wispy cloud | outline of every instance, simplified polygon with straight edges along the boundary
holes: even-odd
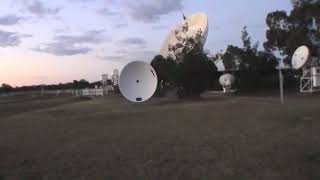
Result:
[[[117,15],[120,13],[111,10],[108,8],[101,8],[96,11],[98,15],[107,16],[112,16]]]
[[[110,42],[111,38],[105,36],[104,34],[104,30],[99,30],[95,31],[89,31],[81,35],[59,35],[55,36],[54,41],[35,48],[33,48],[33,50],[41,52],[49,53],[58,56],[67,56],[81,54],[86,54],[94,49],[89,46],[89,45],[93,45],[100,44],[106,42]]]
[[[123,51],[122,53],[117,53],[117,55],[101,56],[97,56],[97,58],[102,60],[118,62],[123,63],[136,60],[145,61],[151,61],[153,57],[157,54],[157,52],[148,50],[131,51],[131,52],[121,49],[121,51],[119,52]]]
[[[59,35],[55,37],[55,40],[61,42],[65,42],[69,44],[98,44],[102,43],[106,41],[108,41],[112,40],[104,35],[105,31],[103,30],[94,30],[92,31],[88,31],[85,33],[81,35]]]
[[[43,2],[38,0],[34,0],[30,2],[29,1],[25,1],[25,4],[27,9],[30,13],[39,17],[41,17],[49,15],[55,15],[62,9],[56,7],[54,8],[50,7]]]
[[[23,18],[13,14],[10,14],[2,16],[0,18],[0,25],[9,26],[18,24]]]
[[[153,31],[154,30],[158,30],[169,29],[169,26],[163,25],[156,25],[152,26]]]
[[[67,0],[70,2],[83,3],[91,2],[95,2],[95,0]]]
[[[103,60],[111,61],[116,62],[126,62],[127,60],[126,56],[122,55],[113,55],[109,56],[97,56],[98,59]]]
[[[23,37],[24,38],[32,37],[32,35],[16,33],[17,32],[12,32],[4,31],[0,30],[0,47],[4,48],[9,47],[18,46],[21,42]]]
[[[126,23],[118,23],[120,24],[116,24],[114,27],[118,29],[128,27],[128,24]]]
[[[154,1],[148,0],[138,0],[134,1],[130,1],[128,4],[130,16],[134,19],[138,21],[140,21],[148,23],[154,22],[160,19],[161,16],[170,14],[171,13],[183,9],[183,0],[152,0]]]
[[[147,43],[145,39],[138,37],[128,37],[130,38],[123,39],[118,42],[119,45],[128,46],[144,47],[145,47]]]
[[[119,50],[115,50],[114,53],[119,54],[123,54],[121,55],[126,54],[129,52],[129,51],[125,49],[117,49]]]
[[[68,46],[68,44],[64,44],[57,42],[53,42],[55,43],[50,43],[45,45],[47,46],[43,48],[39,47],[33,48],[33,50],[41,52],[43,52],[51,54],[58,56],[68,56],[80,54],[87,54],[90,50],[91,52],[92,48],[86,47],[80,47],[72,46]],[[67,46],[64,46],[65,45]]]

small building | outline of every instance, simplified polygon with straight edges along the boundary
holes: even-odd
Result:
[[[104,90],[101,88],[96,88],[92,89],[83,89],[81,94],[83,95],[81,96],[104,96]]]

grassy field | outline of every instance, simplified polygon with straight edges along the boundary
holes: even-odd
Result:
[[[1,101],[0,106],[0,180],[111,180],[115,179],[132,180],[166,180],[170,179],[177,180],[289,180],[320,180],[320,96],[316,95],[311,96],[291,95],[286,100],[286,105],[281,105],[277,96],[253,96],[215,97],[199,100],[186,100],[182,101],[153,99],[147,103],[139,104],[132,104],[120,97],[108,97],[92,99],[80,99],[68,97],[50,98],[37,98],[26,101]]]

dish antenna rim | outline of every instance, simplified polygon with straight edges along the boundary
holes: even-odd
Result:
[[[292,59],[291,63],[293,68],[297,70],[302,68],[305,67],[305,66],[308,62],[310,58],[310,51],[308,47],[304,45],[300,46],[295,50],[295,51],[292,57]]]
[[[229,73],[224,73],[226,74],[222,74],[219,78],[219,81],[220,85],[224,87],[231,86],[235,83],[235,76],[233,74]],[[224,80],[228,79],[230,84],[224,84],[227,82]]]
[[[192,32],[199,32],[200,29],[201,31],[201,36],[200,40],[202,44],[203,48],[204,46],[206,41],[209,28],[209,24],[208,17],[207,13],[203,12],[198,12],[194,13],[189,16],[184,16],[184,13],[183,16],[183,20],[178,21],[171,29],[167,35],[166,36],[162,44],[160,51],[160,55],[161,55],[166,58],[173,55],[170,53],[169,46],[173,46],[179,42],[176,31],[178,30],[180,32],[179,30],[183,29],[182,26],[183,26],[185,22],[189,25],[187,29],[194,31]],[[194,30],[196,27],[197,31]],[[189,33],[190,37],[192,36]]]
[[[150,99],[154,94],[157,88],[158,83],[158,79],[157,74],[153,67],[149,64],[143,61],[132,61],[127,64],[124,67],[121,71],[119,79],[119,88],[121,93],[128,101],[136,103],[141,103],[146,101]]]

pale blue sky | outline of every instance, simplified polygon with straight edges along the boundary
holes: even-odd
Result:
[[[266,29],[265,20],[267,13],[276,10],[291,10],[290,0],[161,0],[57,0],[53,1],[47,0],[0,0],[0,83],[8,83],[14,85],[24,85],[66,82],[78,79],[84,78],[90,81],[100,80],[101,73],[111,73],[114,68],[121,69],[128,61],[141,60],[149,62],[159,51],[163,41],[173,25],[182,18],[182,11],[186,15],[201,11],[206,12],[209,17],[209,32],[205,48],[214,53],[225,48],[227,44],[241,45],[241,28],[246,25],[253,41],[260,41],[260,46],[265,40],[265,33]]]

